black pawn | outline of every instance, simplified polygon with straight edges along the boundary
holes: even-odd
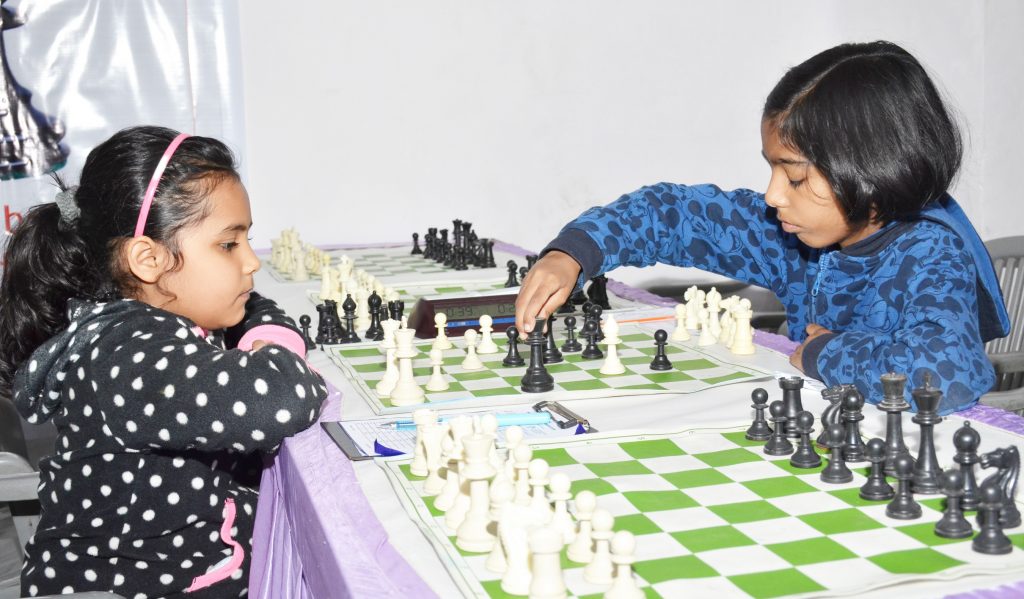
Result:
[[[599,342],[604,340],[605,336],[601,328],[601,317],[604,309],[599,305],[592,303],[589,309],[589,315],[591,320],[597,325],[596,332],[596,341]]]
[[[537,261],[538,261],[539,257],[538,255],[526,255],[527,267],[526,265],[527,271],[531,270]]]
[[[964,477],[960,471],[951,469],[945,472],[941,478],[942,491],[946,496],[946,508],[942,518],[935,524],[935,534],[940,537],[957,539],[971,537],[973,529],[969,521],[964,517],[959,498],[963,496],[963,487]]]
[[[981,484],[980,493],[981,500],[979,507],[978,518],[979,532],[972,542],[972,549],[977,552],[992,555],[1006,554],[1012,551],[1013,545],[1003,531],[1000,521],[1000,512],[1003,505],[1003,494],[1001,489],[995,481],[987,479]]]
[[[755,413],[754,419],[751,425],[747,430],[744,437],[749,440],[760,441],[766,441],[771,438],[773,431],[766,422],[764,413],[767,408],[768,394],[766,390],[762,388],[756,388],[751,392],[752,403],[751,408],[753,408]],[[664,334],[664,331],[659,330],[656,334],[659,332]]]
[[[299,317],[300,326],[306,349],[309,350],[314,349],[316,346],[310,336],[311,322],[310,316],[304,314]]]
[[[394,301],[389,301],[387,305],[389,315],[391,320],[401,322],[404,314],[404,301],[400,300],[396,300]]]
[[[578,306],[583,304],[588,301],[587,297],[582,288],[576,288],[570,297],[569,300],[571,303]]]
[[[565,353],[574,353],[582,350],[582,346],[575,336],[576,318],[572,316],[567,316],[564,321],[566,330],[566,342],[561,346],[561,351]]]
[[[378,341],[382,341],[384,337],[384,332],[381,323],[381,316],[382,298],[373,290],[367,301],[371,320],[370,324],[365,333],[365,337],[370,340]]]
[[[953,442],[957,452],[953,459],[960,467],[960,471],[963,476],[963,494],[960,502],[962,509],[974,511],[978,509],[980,501],[978,485],[976,481],[974,465],[978,463],[980,459],[977,452],[980,442],[980,435],[966,420],[962,427],[955,432]]]
[[[913,489],[914,493],[931,494],[940,493],[939,478],[942,472],[937,459],[933,435],[934,425],[942,421],[937,411],[942,395],[939,389],[930,386],[930,376],[926,374],[923,387],[916,388],[911,392],[919,412],[911,419],[914,423],[919,424],[921,430],[918,455],[913,472]]]
[[[342,305],[345,323],[345,330],[342,335],[340,343],[355,343],[361,341],[361,339],[356,332],[355,327],[355,318],[356,304],[351,295],[352,294],[348,294]]]
[[[419,244],[419,234],[415,232],[412,233],[413,241],[413,247],[411,253],[411,255],[423,254],[423,250],[421,248]]]
[[[523,366],[525,362],[518,350],[518,330],[514,325],[505,330],[508,338],[508,352],[505,358],[503,359],[502,364],[509,367],[516,367]]]
[[[794,449],[792,445],[785,435],[785,425],[786,421],[784,405],[782,401],[775,401],[770,404],[769,409],[773,426],[772,434],[765,446],[763,450],[766,455],[777,456],[788,455],[793,453]]]
[[[872,438],[866,445],[866,456],[871,465],[869,475],[864,485],[859,489],[859,496],[865,500],[876,501],[888,500],[894,497],[895,491],[887,482],[883,471],[885,462],[885,442],[879,438]]]
[[[586,346],[583,350],[581,356],[584,359],[599,359],[604,357],[603,353],[597,345],[597,333],[599,330],[599,323],[592,320],[587,320],[584,325],[582,333],[587,342]]]
[[[797,416],[803,410],[800,389],[803,387],[804,379],[798,376],[791,376],[779,379],[779,385],[783,392],[783,402],[785,409],[785,414],[787,419],[786,426],[786,435],[790,438],[797,438],[800,434],[797,428]]]
[[[820,479],[824,482],[832,484],[839,484],[849,482],[853,480],[853,474],[846,465],[843,456],[845,430],[843,426],[839,424],[831,424],[828,430],[828,446],[831,451],[829,460],[827,465],[820,474]]]
[[[910,488],[914,464],[912,459],[905,455],[901,455],[896,458],[894,465],[895,475],[898,481],[896,493],[893,499],[886,507],[886,515],[894,519],[905,520],[920,518],[922,514],[922,508],[913,498]]]
[[[515,261],[509,260],[507,263],[508,277],[504,285],[505,288],[516,287],[520,285],[519,281],[517,279],[517,273],[518,267]]]
[[[666,354],[666,348],[668,335],[665,330],[659,329],[654,332],[655,343],[657,348],[655,356],[650,364],[651,370],[662,371],[670,370],[674,367]]]
[[[554,388],[554,379],[547,371],[544,365],[543,353],[546,342],[544,332],[545,319],[537,318],[532,331],[528,334],[527,343],[530,347],[530,364],[521,381],[521,389],[527,393],[538,393],[550,391]]]
[[[799,437],[799,443],[794,454],[790,459],[790,463],[793,467],[806,469],[815,468],[821,465],[822,461],[820,456],[814,450],[810,440],[810,436],[813,431],[814,417],[809,411],[800,411],[796,418],[796,431]]]
[[[525,278],[529,270],[526,266],[523,266],[519,267],[519,276],[520,280],[526,279]]]
[[[822,398],[827,400],[829,404],[822,412],[820,419],[822,427],[821,433],[816,440],[816,444],[821,447],[827,447],[828,439],[828,429],[831,424],[835,424],[840,422],[840,418],[842,406],[842,400],[845,394],[846,385],[836,385],[828,388],[821,391]]]
[[[842,399],[841,419],[844,427],[845,437],[842,453],[845,461],[854,462],[862,462],[866,460],[864,453],[865,447],[860,435],[859,424],[864,418],[862,411],[864,404],[864,397],[855,386],[850,386]]]
[[[544,364],[553,364],[562,362],[565,360],[556,345],[554,334],[555,323],[557,319],[552,315],[547,322],[547,330],[545,336],[545,346],[543,356]]]

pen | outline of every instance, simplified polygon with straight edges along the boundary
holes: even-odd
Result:
[[[546,411],[538,412],[516,413],[503,413],[495,414],[499,427],[517,425],[541,425],[549,423],[552,417],[550,413]],[[417,427],[412,420],[400,420],[392,422],[381,424],[379,428],[392,428],[398,430],[413,430]],[[442,422],[446,421],[449,417],[443,417],[438,420]]]

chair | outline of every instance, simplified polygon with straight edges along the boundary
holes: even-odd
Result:
[[[1002,408],[1024,416],[1024,236],[1013,236],[988,241],[986,246],[992,258],[1011,322],[1011,331],[1008,336],[986,343],[986,351],[996,370],[996,382],[991,392],[982,396],[979,403]]]

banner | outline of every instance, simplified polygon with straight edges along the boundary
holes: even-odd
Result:
[[[28,206],[52,200],[57,190],[49,173],[57,172],[70,184],[75,184],[90,149],[124,127],[142,124],[159,125],[195,134],[220,138],[239,155],[245,148],[239,25],[237,0],[133,0],[129,2],[105,0],[0,0],[0,56],[3,78],[0,94],[0,204],[5,232],[17,225]]]

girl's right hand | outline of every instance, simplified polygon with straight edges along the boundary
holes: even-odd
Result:
[[[536,316],[546,317],[553,313],[567,301],[575,285],[581,271],[581,266],[568,254],[553,249],[537,261],[522,282],[516,302],[516,326],[523,336],[532,331]]]

